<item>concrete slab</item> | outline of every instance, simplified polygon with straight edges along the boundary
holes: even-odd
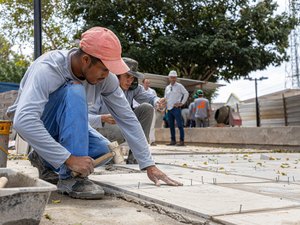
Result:
[[[213,218],[215,221],[222,222],[222,224],[231,225],[235,224],[242,225],[260,225],[264,224],[279,225],[296,225],[300,224],[300,208],[296,208],[294,209],[290,209],[278,210],[270,212],[269,211],[253,213],[244,213],[232,215],[222,216],[215,217]]]
[[[194,155],[190,154],[184,155],[177,155],[173,154],[167,155],[153,155],[156,162],[165,164],[183,166],[193,168],[197,168],[212,171],[224,172],[229,174],[242,175],[252,177],[262,178],[275,181],[278,177],[280,181],[293,181],[299,183],[300,181],[300,153],[294,153],[282,154],[280,153],[268,154],[230,154],[214,155],[216,154],[208,155]],[[265,159],[269,158],[273,160]]]
[[[293,146],[299,149],[300,143],[300,126],[287,126],[285,127],[225,127],[221,128],[217,127],[212,127],[204,129],[200,128],[185,128],[185,141],[188,143],[213,144],[240,144],[251,145],[249,144],[258,145],[266,145],[280,147]],[[156,128],[155,130],[156,142],[168,142],[170,139],[170,130],[165,128]],[[176,129],[176,136],[179,137],[179,131],[180,130]]]
[[[143,199],[186,212],[208,218],[213,216],[239,213],[241,204],[244,212],[248,212],[260,210],[284,208],[300,206],[300,203],[295,202],[274,197],[270,197],[262,195],[224,187],[216,185],[202,184],[193,181],[192,185],[185,184],[183,187],[173,187],[167,186],[157,187],[150,183],[147,177],[142,174],[119,174],[115,175],[111,175],[91,176],[91,179],[100,184],[118,191],[132,195]],[[177,177],[176,180],[182,180]]]
[[[232,188],[251,192],[269,196],[274,196],[286,199],[288,199],[300,202],[300,186],[297,184],[283,182],[280,182],[276,183],[258,183],[238,184],[219,184],[223,186]]]
[[[226,183],[234,184],[245,183],[246,183],[268,182],[268,180],[241,176],[227,174],[222,172],[213,172],[202,170],[198,170],[184,167],[180,167],[167,165],[157,165],[159,169],[160,169],[170,177],[173,178],[177,178],[181,180],[181,182],[183,182],[189,185],[192,182],[196,182],[200,184]],[[136,170],[138,170],[138,166],[136,165],[120,165],[120,167],[128,168]],[[94,170],[96,171],[101,170],[101,168]],[[142,178],[147,175],[146,174],[143,176],[140,177]]]
[[[235,153],[268,153],[271,151],[269,150],[259,150],[251,148],[224,148],[220,147],[196,146],[186,145],[188,146],[172,146],[162,145],[159,145],[155,146],[150,146],[151,151],[153,155],[160,154],[180,154],[184,153],[201,154],[214,154]]]

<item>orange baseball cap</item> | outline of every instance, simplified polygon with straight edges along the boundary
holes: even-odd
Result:
[[[108,70],[115,74],[121,74],[129,72],[129,68],[126,64],[121,58],[122,48],[119,40],[117,36],[110,30],[106,28],[100,27],[94,27],[84,32],[81,36],[80,47],[84,52],[101,60]]]

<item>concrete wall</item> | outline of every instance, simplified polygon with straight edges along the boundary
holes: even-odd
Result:
[[[254,145],[281,146],[299,147],[300,151],[300,127],[259,127],[261,128],[253,127],[212,127],[208,128],[185,128],[185,143],[204,144],[221,144]],[[156,142],[161,143],[166,143],[170,142],[170,130],[167,128],[156,128]],[[176,129],[176,137],[179,141],[179,131],[180,130]]]
[[[7,119],[4,116],[6,112],[8,107],[13,104],[15,100],[17,97],[18,91],[14,90],[11,91],[0,93],[0,120],[3,119]]]

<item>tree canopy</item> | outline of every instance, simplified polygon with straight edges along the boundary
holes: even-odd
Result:
[[[69,19],[65,16],[64,11],[65,6],[64,1],[56,0],[41,0],[42,25],[43,53],[49,50],[66,48],[74,45],[73,36],[77,31],[78,27],[76,23],[71,23]],[[31,44],[32,47],[34,32],[34,0],[0,0],[0,5],[2,9],[0,15],[2,20],[0,24],[2,29],[2,33],[9,37],[11,45],[17,45],[23,47],[27,44]],[[19,49],[23,54],[23,48]]]
[[[295,18],[289,17],[286,13],[276,14],[277,4],[271,0],[205,0],[201,1],[195,0],[99,0],[95,1],[87,0],[41,0],[42,6],[42,19],[43,51],[66,48],[74,46],[74,37],[78,37],[81,32],[93,26],[102,26],[107,27],[114,31],[122,42],[124,56],[131,57],[138,60],[141,71],[162,74],[167,74],[170,69],[176,69],[181,77],[214,81],[218,78],[228,80],[247,76],[250,72],[264,69],[270,65],[279,65],[288,58],[286,51],[288,44],[288,36],[297,23]],[[9,47],[16,44],[22,47],[27,43],[33,44],[33,0],[0,0],[1,32],[5,37],[9,37]]]
[[[19,82],[26,70],[29,64],[29,61],[33,61],[33,53],[31,57],[29,57],[27,49],[33,49],[34,19],[34,5],[33,0],[0,0],[0,19],[1,17],[0,27],[0,81],[11,82]],[[63,12],[65,7],[63,1],[57,0],[42,0],[42,35],[43,53],[49,50],[66,48],[74,45],[73,37],[77,30],[78,26],[74,23],[70,23],[70,22]],[[14,51],[11,49],[14,45]],[[16,45],[19,48],[16,50]]]
[[[288,36],[296,24],[296,20],[285,13],[275,14],[278,5],[271,0],[254,1],[244,0],[205,0],[201,1],[195,0],[142,0],[138,1],[130,0],[100,0],[96,1],[86,0],[67,0],[67,13],[74,22],[82,18],[85,25],[83,30],[95,26],[102,26],[107,27],[114,31],[121,40],[123,48],[123,55],[137,59],[139,63],[140,70],[154,73],[167,74],[170,69],[175,69],[180,73],[180,77],[212,81],[218,78],[229,80],[247,76],[250,72],[264,69],[270,65],[279,65],[288,58],[286,51],[288,44]]]
[[[16,83],[20,82],[21,79],[27,68],[29,64],[29,61],[23,56],[14,52],[11,50],[11,46],[7,39],[5,39],[0,33],[0,82],[12,82]]]

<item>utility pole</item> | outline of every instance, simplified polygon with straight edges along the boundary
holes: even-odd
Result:
[[[292,88],[300,88],[300,35],[300,28],[299,24],[298,24],[291,33],[289,38],[290,50],[290,58],[289,62],[290,66],[290,71],[287,71],[286,76],[286,81],[285,88],[291,87]],[[288,12],[289,16],[290,16],[298,20],[300,19],[300,0],[288,0]]]
[[[265,79],[269,79],[267,77],[263,77],[263,76],[259,78],[254,78],[254,79],[250,77],[246,77],[245,79],[251,81],[255,81],[255,92],[256,108],[256,121],[257,127],[260,127],[261,123],[260,125],[260,112],[259,107],[258,96],[257,85],[257,81],[261,81]]]
[[[42,28],[41,11],[41,0],[34,0],[34,59],[37,59],[41,54],[42,56],[42,31],[41,26]]]

